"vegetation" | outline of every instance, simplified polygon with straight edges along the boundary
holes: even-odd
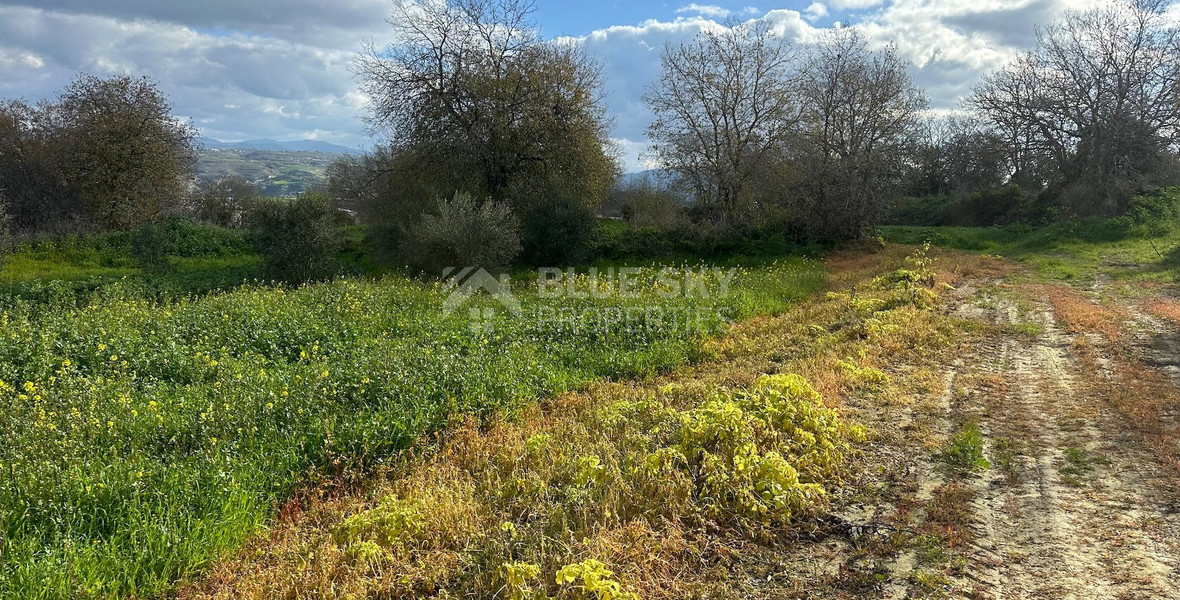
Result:
[[[909,296],[891,272],[912,267],[901,262],[902,248],[872,256],[850,255],[837,260],[835,290],[854,285],[859,292],[818,294],[776,317],[740,323],[706,346],[709,357],[691,368],[639,381],[599,382],[523,410],[519,417],[482,423],[469,418],[419,446],[420,452],[394,465],[370,487],[355,494],[307,494],[299,505],[300,517],[279,523],[271,536],[213,568],[212,585],[193,595],[220,598],[261,598],[276,594],[310,596],[323,589],[341,597],[442,598],[450,597],[603,598],[594,589],[619,597],[659,598],[720,597],[749,581],[766,582],[760,568],[779,569],[778,555],[764,555],[795,535],[822,535],[822,517],[831,503],[853,491],[852,477],[869,433],[849,419],[850,409],[838,400],[854,393],[901,397],[897,382],[868,374],[898,356],[920,357],[946,348],[959,333],[946,315],[910,304],[874,300]],[[814,584],[810,571],[778,585]],[[880,385],[872,391],[856,392],[871,379]]]
[[[171,116],[171,105],[151,80],[122,76],[105,79],[82,75],[61,92],[55,101],[32,106],[18,100],[0,104],[0,185],[8,201],[14,228],[21,232],[56,232],[92,228],[126,230],[160,217],[172,204],[178,204],[193,167],[195,130]]]
[[[1177,30],[1154,0],[1074,13],[1042,30],[1037,49],[998,71],[974,91],[967,118],[923,121],[926,102],[894,47],[873,45],[857,27],[837,28],[806,48],[788,43],[764,21],[733,25],[663,49],[661,74],[644,96],[658,118],[648,132],[669,179],[617,187],[599,66],[576,45],[542,40],[526,0],[398,1],[393,46],[369,48],[354,64],[372,104],[369,124],[391,142],[367,155],[300,166],[268,164],[259,178],[219,172],[191,190],[194,129],[173,119],[170,104],[148,79],[80,77],[52,102],[0,104],[0,531],[0,597],[153,597],[203,572],[267,527],[289,528],[263,567],[230,581],[225,596],[302,596],[324,590],[361,597],[483,597],[626,600],[734,595],[724,577],[771,581],[741,564],[787,536],[845,527],[825,511],[832,497],[875,493],[844,484],[873,470],[853,468],[872,431],[848,417],[858,401],[908,407],[934,374],[889,368],[901,356],[917,364],[974,328],[941,310],[932,244],[1018,258],[1057,279],[1119,277],[1175,281],[1180,274],[1180,188],[1160,187],[1177,181]],[[921,510],[899,509],[893,543],[910,534],[929,564],[952,564],[935,534],[961,545],[972,491],[957,479],[991,466],[984,454],[992,428],[971,419],[918,454],[944,462],[950,474]],[[1116,314],[1056,285],[1045,290],[1067,330],[1120,337]],[[1080,486],[1102,459],[1071,445],[1061,458],[1064,479]],[[992,441],[997,467],[1017,480],[1017,445]],[[261,198],[268,191],[317,178],[327,184],[290,198]],[[829,253],[828,271],[802,252],[853,241],[851,254]],[[1037,341],[1053,328],[1037,322],[996,327]],[[932,593],[946,586],[944,573],[916,572],[915,580]],[[922,247],[913,252],[863,238],[884,221],[881,238]],[[925,434],[917,408],[907,408],[906,436]],[[923,513],[935,533],[905,530],[908,515]],[[305,500],[322,502],[308,525],[297,522]],[[1159,302],[1145,311],[1175,319],[1176,307]],[[959,255],[967,271],[988,259]]]
[[[407,254],[412,255],[416,267],[435,277],[447,268],[480,267],[498,272],[509,266],[521,250],[518,221],[507,203],[499,203],[489,200],[479,205],[469,194],[458,192],[449,200],[438,200],[435,213],[426,215],[410,239]]]
[[[448,197],[457,192],[470,193],[474,199],[508,203],[520,220],[547,197],[562,197],[596,209],[615,176],[616,164],[609,153],[608,123],[601,105],[601,68],[576,45],[542,41],[530,17],[534,5],[523,0],[458,0],[424,4],[400,2],[392,19],[398,42],[387,48],[371,48],[355,62],[366,93],[373,99],[370,124],[394,138],[390,159],[410,162],[418,167],[413,177],[434,196]],[[407,221],[400,213],[394,219]]]
[[[954,435],[945,448],[936,455],[951,471],[957,474],[961,474],[990,469],[991,463],[984,457],[984,439],[978,424],[973,422],[968,422]]]
[[[274,280],[292,283],[299,283],[330,278],[338,273],[337,254],[343,243],[344,231],[328,199],[320,194],[308,193],[289,201],[272,200],[260,205],[252,216],[252,223],[258,248],[262,256],[266,275]]]
[[[643,97],[657,117],[647,132],[663,165],[683,178],[699,203],[715,209],[722,219],[755,219],[757,207],[752,199],[755,177],[771,168],[776,154],[782,154],[797,118],[796,95],[792,72],[796,49],[789,41],[775,33],[768,22],[755,21],[719,32],[703,31],[692,44],[666,47],[661,57],[661,75]]]
[[[730,223],[753,225],[770,221],[784,222],[820,241],[843,240],[859,236],[865,227],[874,224],[887,200],[895,194],[902,161],[926,97],[913,84],[894,49],[870,50],[866,39],[854,29],[839,29],[801,53],[770,29],[769,24],[757,21],[720,32],[704,32],[690,45],[666,47],[662,60],[662,75],[644,97],[658,118],[648,132],[665,167],[679,175],[704,217]]]
[[[985,228],[961,227],[886,227],[882,229],[884,238],[894,242],[919,244],[925,242],[945,247],[1004,256],[1026,262],[1048,278],[1061,281],[1091,281],[1100,272],[1119,279],[1174,282],[1180,277],[1180,255],[1175,236],[1180,219],[1180,189],[1173,188],[1134,198],[1125,214],[1112,218],[1094,217],[1056,221],[1038,228],[1021,223]]]
[[[11,224],[11,217],[8,211],[7,203],[4,197],[0,194],[0,266],[3,266],[4,260],[12,249]]]
[[[1180,29],[1165,13],[1170,3],[1160,0],[1111,3],[1093,10],[1068,12],[1063,19],[1040,29],[1036,48],[987,78],[975,91],[970,102],[1005,140],[1013,170],[1012,182],[1034,190],[1050,183],[1063,191],[1061,199],[1074,213],[1112,215],[1122,212],[1138,188],[1175,181],[1175,150],[1180,113],[1175,82],[1180,75],[1180,64],[1175,60]]]
[[[548,326],[499,314],[492,333],[472,329],[462,316],[444,316],[445,289],[395,278],[371,283],[352,280],[293,289],[252,286],[205,297],[154,302],[129,291],[90,299],[82,306],[15,300],[0,312],[0,371],[4,371],[0,424],[9,437],[0,454],[5,477],[0,485],[0,519],[5,541],[0,557],[0,590],[10,596],[144,595],[160,591],[255,531],[295,489],[318,479],[356,476],[388,461],[420,435],[438,429],[456,414],[519,410],[536,399],[576,387],[594,378],[650,374],[698,356],[699,336],[721,324],[717,315],[691,327],[660,327],[638,330],[608,318],[592,328]],[[735,305],[735,317],[778,310],[823,284],[816,263],[794,261],[739,275],[732,299],[666,299],[656,295],[654,267],[640,274],[641,298],[566,299],[553,310],[617,309],[658,299],[671,310]],[[517,292],[528,308],[538,303],[526,287]],[[482,298],[474,306],[499,307],[493,298]]]

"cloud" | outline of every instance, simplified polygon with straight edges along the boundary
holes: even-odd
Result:
[[[732,13],[731,11],[722,7],[714,5],[702,5],[693,3],[686,6],[681,7],[676,10],[676,14],[694,14],[710,18],[724,18],[729,17]]]
[[[826,6],[819,2],[814,2],[803,11],[808,21],[813,22],[828,15],[828,10]]]
[[[883,4],[885,0],[827,0],[831,7],[837,10],[862,9],[871,8]]]
[[[288,139],[309,136],[355,147],[369,143],[361,119],[366,103],[349,68],[351,59],[365,40],[387,41],[393,32],[386,20],[391,8],[388,0],[285,0],[209,0],[202,2],[158,2],[146,0],[0,0],[0,96],[38,99],[52,95],[80,71],[104,75],[123,72],[154,77],[175,104],[175,112],[198,123],[205,135],[231,140],[265,137]],[[641,100],[645,88],[660,75],[659,55],[665,45],[688,42],[701,31],[722,28],[725,18],[765,19],[778,34],[808,44],[824,31],[815,23],[834,16],[862,28],[879,48],[891,43],[912,66],[911,75],[927,92],[935,109],[953,109],[984,72],[994,69],[1035,43],[1034,23],[1046,24],[1067,9],[1083,9],[1106,0],[814,0],[804,10],[727,8],[719,4],[692,3],[681,6],[672,20],[606,27],[573,40],[603,63],[607,109],[614,120],[613,134],[629,168],[643,167],[639,153],[646,148],[645,131],[653,118]],[[1180,2],[1172,12],[1180,18]]]
[[[26,7],[0,6],[0,37],[6,46],[0,47],[0,91],[6,96],[23,96],[33,100],[51,96],[81,71],[103,76],[125,73],[155,78],[163,92],[174,101],[174,113],[192,119],[208,136],[235,139],[258,137],[300,138],[305,130],[337,131],[334,142],[350,145],[361,145],[365,140],[350,69],[352,51],[319,47],[242,32],[206,33],[184,25],[83,14],[45,11]]]
[[[140,0],[0,0],[0,5],[38,9],[46,12],[104,17],[125,21],[152,21],[184,25],[197,30],[215,33],[221,31],[240,32],[281,39],[304,45],[331,46],[350,46],[367,36],[378,35],[389,29],[385,20],[392,13],[390,0],[334,0],[328,3],[317,0],[252,1],[232,0],[203,0],[199,2]]]
[[[812,24],[832,10],[879,7],[876,11],[853,19],[878,48],[893,44],[901,56],[911,63],[910,73],[915,83],[926,91],[933,110],[955,110],[983,74],[997,68],[1035,44],[1035,23],[1048,23],[1070,8],[1085,8],[1103,0],[892,0],[887,3],[868,0],[837,0],[814,3],[802,12],[783,9],[769,11],[757,18],[768,20],[779,34],[804,43],[815,41],[824,30]],[[693,17],[680,17],[672,21],[651,20],[635,26],[605,28],[577,40],[602,61],[608,86],[607,109],[616,121],[612,136],[631,143],[619,144],[629,169],[644,165],[638,152],[646,148],[644,132],[653,118],[641,100],[644,89],[659,76],[659,55],[663,45],[687,42],[703,29],[723,27],[698,10]]]

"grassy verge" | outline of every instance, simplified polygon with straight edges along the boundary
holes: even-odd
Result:
[[[145,596],[162,592],[257,531],[298,488],[330,480],[337,486],[386,463],[423,434],[440,429],[458,414],[513,414],[539,399],[575,389],[597,379],[651,376],[701,358],[703,337],[721,330],[724,319],[775,313],[824,286],[824,272],[815,261],[792,259],[736,273],[728,295],[667,294],[659,268],[647,267],[633,274],[635,297],[596,297],[583,287],[579,297],[543,299],[527,281],[516,290],[526,316],[541,307],[572,318],[539,326],[535,319],[514,317],[491,297],[477,297],[454,314],[444,314],[445,289],[393,278],[376,281],[346,280],[294,289],[248,286],[230,292],[159,301],[131,289],[109,289],[81,303],[12,299],[0,312],[0,430],[6,435],[0,458],[0,596],[50,598]],[[663,310],[659,327],[642,327],[628,320],[629,310],[654,307]],[[467,316],[472,308],[488,319],[473,330]],[[682,314],[697,315],[694,321],[675,321]]]
[[[1174,283],[1180,275],[1180,215],[1176,214],[1180,201],[1180,190],[1170,189],[1151,197],[1139,197],[1128,213],[1116,218],[1092,218],[1064,221],[1037,228],[1019,224],[999,227],[935,227],[895,226],[882,228],[882,235],[887,241],[909,244],[931,243],[936,246],[979,253],[999,255],[1025,263],[1044,279],[1089,284],[1099,272],[1116,280]]]
[[[216,565],[207,579],[182,589],[181,598],[354,597],[427,598],[484,597],[529,598],[666,598],[747,596],[794,597],[801,589],[827,596],[854,588],[867,575],[852,563],[826,574],[791,562],[791,544],[803,535],[821,539],[831,531],[822,517],[833,503],[864,500],[882,487],[883,465],[860,463],[866,433],[849,418],[860,410],[841,406],[846,399],[893,425],[915,391],[907,377],[895,377],[883,369],[908,362],[931,360],[951,347],[962,333],[957,322],[933,309],[938,303],[925,259],[903,262],[898,248],[880,254],[842,256],[828,262],[832,276],[828,295],[798,304],[781,315],[748,319],[706,346],[706,361],[658,378],[632,382],[601,382],[525,410],[519,419],[497,420],[485,427],[469,421],[419,445],[416,454],[392,465],[364,491],[352,495],[313,490],[289,504],[274,529],[234,558]],[[953,269],[970,269],[970,261],[960,261]],[[878,548],[885,556],[897,550],[892,546]],[[892,406],[887,415],[872,406]]]

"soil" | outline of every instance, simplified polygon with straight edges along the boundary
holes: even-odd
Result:
[[[946,580],[924,578],[912,544],[891,565],[890,584],[871,596],[1082,599],[1180,598],[1180,495],[1176,469],[1144,430],[1159,433],[1176,410],[1165,403],[1151,417],[1163,422],[1143,424],[1125,406],[1140,378],[1157,373],[1172,387],[1180,383],[1180,335],[1175,324],[1142,311],[1143,298],[1122,301],[1106,310],[1128,317],[1121,325],[1128,335],[1115,340],[1094,331],[1073,331],[1065,326],[1043,286],[989,281],[963,286],[948,296],[953,316],[991,326],[940,374],[947,385],[928,404],[927,422],[947,440],[965,423],[977,423],[991,467],[967,473],[950,474],[933,459],[916,458],[908,501],[926,508],[913,527],[929,530],[935,494],[953,484],[967,488],[960,526],[965,546],[954,550],[962,561],[952,567],[926,567],[944,574]],[[1104,293],[1109,282],[1100,280],[1082,295],[1097,305],[1112,302]],[[1125,380],[1128,373],[1138,374],[1137,380]]]

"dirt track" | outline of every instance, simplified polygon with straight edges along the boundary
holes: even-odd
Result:
[[[953,309],[956,316],[997,326],[964,358],[946,370],[944,426],[973,421],[982,430],[992,467],[961,479],[971,492],[968,524],[970,543],[961,555],[968,560],[948,590],[954,596],[993,598],[1180,598],[1180,506],[1174,469],[1151,450],[1126,414],[1114,408],[1108,396],[1126,385],[1124,363],[1131,361],[1175,375],[1175,328],[1162,320],[1129,308],[1121,313],[1132,318],[1124,325],[1134,332],[1122,346],[1092,331],[1068,331],[1041,286],[1011,287],[995,281],[981,289],[961,287]],[[918,490],[944,485],[948,477],[930,468]],[[893,595],[921,595],[908,587]]]

